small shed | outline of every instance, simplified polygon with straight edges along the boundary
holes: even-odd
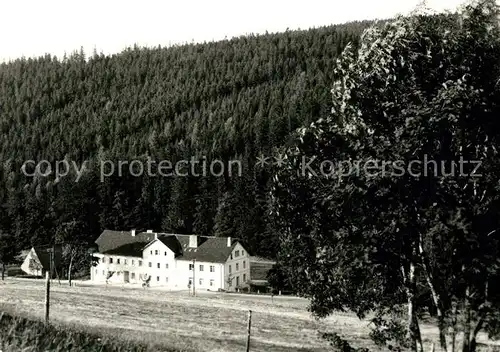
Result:
[[[61,266],[62,256],[62,246],[36,246],[31,248],[27,254],[21,266],[21,270],[28,275],[40,277],[44,277],[46,272],[52,269],[52,277],[56,276]]]

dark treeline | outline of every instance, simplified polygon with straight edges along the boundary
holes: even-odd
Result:
[[[356,43],[367,21],[303,31],[289,31],[278,34],[244,37],[211,43],[160,48],[132,48],[111,57],[95,53],[88,58],[83,51],[61,59],[49,56],[32,59],[21,59],[0,65],[0,159],[4,165],[0,171],[0,231],[15,236],[18,248],[64,241],[85,244],[92,243],[103,229],[149,229],[206,235],[228,235],[243,239],[254,254],[275,257],[278,245],[277,233],[268,217],[269,173],[255,166],[255,157],[261,154],[270,155],[273,149],[282,145],[293,130],[330,112],[332,76],[336,57],[349,41]],[[95,166],[99,160],[171,160],[189,159],[193,156],[224,160],[239,159],[243,165],[242,177],[135,177],[126,172],[120,178],[116,173],[101,182],[98,167],[91,167],[77,183],[73,174],[59,179],[52,177],[26,177],[19,169],[26,160],[54,162],[65,159],[80,166],[87,159]]]

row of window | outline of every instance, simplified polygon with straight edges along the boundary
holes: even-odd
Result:
[[[154,255],[161,255],[161,252],[159,250],[155,250],[154,253]],[[165,251],[164,254],[164,256],[167,256],[167,251]],[[153,250],[152,251],[151,249],[150,254],[153,255]]]
[[[215,272],[215,266],[211,265],[209,267],[210,272]],[[200,264],[199,267],[199,271],[202,272],[204,271],[204,265]],[[189,264],[189,270],[193,270],[194,266],[194,264]]]
[[[209,266],[209,271],[211,272],[215,272],[215,268],[214,264]],[[202,272],[204,271],[204,265],[200,264],[199,267],[199,271]],[[112,257],[110,257],[108,262],[110,263],[108,264],[113,264],[114,262]],[[143,264],[142,260],[138,260],[138,265],[140,268]],[[121,264],[121,262],[120,258],[116,258],[116,264]],[[193,270],[194,265],[193,264],[189,264],[189,270]],[[124,265],[128,265],[128,260],[124,259],[123,263]],[[148,262],[148,267],[152,268],[153,264],[152,262]],[[106,257],[102,257],[102,263],[106,263]],[[131,261],[131,265],[133,266],[135,265],[135,261],[133,258]],[[157,268],[161,270],[161,263],[157,263]],[[167,269],[169,268],[169,264],[167,263],[166,262],[165,267]],[[245,268],[245,262],[243,262],[243,268]],[[238,270],[238,265],[237,263],[237,269],[235,270]]]
[[[136,279],[136,275],[133,271],[131,274],[130,272],[130,279],[134,280]],[[204,279],[202,278],[200,278],[198,282],[200,286],[203,286],[204,284]],[[209,286],[214,286],[215,281],[214,279],[210,279],[209,282]],[[156,276],[157,282],[160,282],[160,276]],[[192,285],[192,278],[189,278],[189,285]],[[104,269],[102,272],[103,276],[106,275],[106,271]],[[98,274],[98,270],[96,268],[95,272],[96,276]],[[166,279],[165,282],[168,283],[168,277],[164,278]],[[246,275],[243,275],[244,279],[243,279],[245,282]],[[120,273],[116,274],[118,275],[122,274]]]
[[[238,250],[237,249],[234,253],[234,257],[239,257],[240,255],[240,251]],[[243,250],[241,250],[241,256],[244,256],[245,255],[245,251]],[[232,260],[233,258],[233,254],[231,253],[230,259]]]
[[[140,268],[143,264],[142,260],[138,260],[138,265]],[[109,260],[109,264],[113,264],[114,262],[112,257],[110,257]],[[120,258],[117,258],[116,260],[116,264],[121,264],[121,262]],[[128,265],[128,260],[126,259],[124,259],[123,263],[124,265]],[[150,262],[148,263],[148,267],[152,268],[154,263]],[[135,260],[132,259],[130,265],[134,266],[135,264]],[[106,257],[103,257],[102,259],[102,263],[106,263]],[[161,263],[157,263],[157,268],[160,269],[161,267]],[[166,269],[168,269],[170,264],[166,263],[165,266]]]
[[[114,258],[112,257],[108,258],[104,257],[101,260],[102,264],[103,263],[109,262],[107,263],[112,264],[114,263]],[[121,259],[119,258],[116,259],[116,264],[121,264]],[[124,258],[123,263],[124,265],[128,265],[128,260]],[[135,265],[135,261],[133,258],[131,261],[131,265],[133,266]],[[142,260],[138,260],[138,266],[142,266]]]
[[[236,272],[239,271],[239,263],[236,263],[235,266],[235,270]],[[246,261],[244,261],[242,262],[243,266],[243,270],[246,269]],[[232,267],[233,266],[229,265],[229,273],[232,273]]]

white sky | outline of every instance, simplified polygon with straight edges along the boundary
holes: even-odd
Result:
[[[134,44],[153,46],[160,44],[164,46],[176,43],[207,41],[253,33],[273,32],[299,28],[304,29],[348,21],[391,17],[398,13],[406,13],[414,9],[419,1],[415,0],[272,0],[167,0],[160,1],[147,0],[84,0],[0,0],[0,62],[22,56],[37,56],[49,53],[61,56],[66,52],[70,53],[82,46],[89,55],[95,47],[98,52],[114,53]],[[435,10],[454,9],[463,1],[455,0],[428,0],[427,5]]]

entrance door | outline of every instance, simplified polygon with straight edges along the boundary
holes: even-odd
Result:
[[[129,276],[129,271],[124,271],[124,281],[125,283],[129,283],[129,278],[130,274]]]

